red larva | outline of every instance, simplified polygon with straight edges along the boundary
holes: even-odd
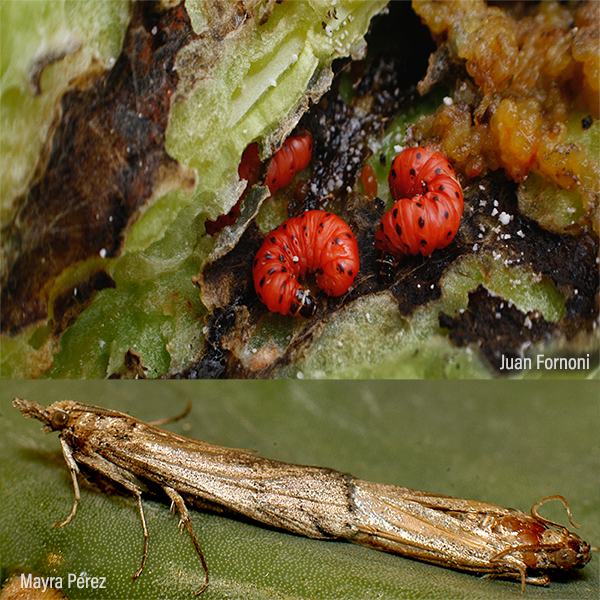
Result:
[[[357,242],[348,225],[333,213],[313,209],[288,220],[267,236],[255,258],[253,266],[253,277],[256,291],[260,300],[273,312],[311,317],[317,308],[309,290],[303,289],[298,280],[307,272],[315,272],[318,286],[330,296],[340,296],[350,288],[359,270],[359,256]]]
[[[266,177],[265,184],[270,190],[270,195],[274,194],[277,190],[285,188],[292,180],[296,173],[303,171],[308,165],[312,158],[312,139],[309,133],[288,138],[274,156],[272,160]],[[215,221],[209,220],[205,222],[206,233],[213,236],[227,226],[235,223],[239,215],[242,200],[246,192],[259,179],[261,167],[257,142],[248,146],[244,152],[238,170],[239,178],[247,180],[247,185],[243,194],[228,214],[219,216]]]
[[[265,183],[269,188],[272,196],[277,190],[287,187],[294,177],[296,173],[303,171],[308,165],[312,158],[312,137],[308,134],[288,138],[274,156],[271,162]]]
[[[393,162],[389,177],[390,190],[395,203],[391,210],[384,215],[375,237],[375,245],[382,274],[390,276],[398,261],[408,254],[428,256],[436,249],[443,249],[453,240],[458,230],[463,210],[463,194],[461,186],[452,167],[441,153],[424,148],[407,148],[397,155]]]

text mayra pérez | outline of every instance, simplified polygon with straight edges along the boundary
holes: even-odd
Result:
[[[47,577],[37,576],[33,576],[31,573],[27,574],[21,573],[21,588],[36,589],[40,589],[44,591],[49,588],[60,589],[65,588],[65,578],[60,576]],[[79,574],[69,573],[66,578],[66,588],[89,589],[106,589],[106,577],[90,576],[83,572]]]

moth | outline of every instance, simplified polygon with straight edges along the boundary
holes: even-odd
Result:
[[[26,416],[40,420],[49,432],[58,431],[64,457],[72,477],[75,499],[70,515],[59,526],[67,525],[75,516],[81,498],[77,475],[81,466],[91,469],[131,492],[136,498],[142,525],[144,541],[141,563],[133,578],[142,574],[148,552],[148,535],[141,496],[150,486],[161,488],[178,510],[181,528],[186,528],[202,564],[205,581],[196,594],[205,590],[209,583],[208,566],[193,529],[186,502],[192,502],[205,508],[239,514],[264,524],[316,539],[343,539],[366,546],[455,569],[519,580],[522,592],[527,584],[548,585],[552,574],[583,568],[596,549],[565,527],[540,516],[538,510],[546,501],[557,500],[564,504],[570,523],[575,527],[567,501],[560,495],[549,496],[536,503],[528,513],[487,503],[421,492],[399,486],[367,482],[332,469],[283,463],[240,451],[186,438],[156,427],[172,418],[155,424],[144,423],[126,414],[73,401],[59,401],[47,407],[16,397],[12,404]]]

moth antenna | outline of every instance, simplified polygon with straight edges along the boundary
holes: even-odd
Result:
[[[155,426],[161,426],[168,423],[175,422],[184,418],[190,413],[192,406],[192,401],[188,400],[185,407],[184,411],[180,414],[173,417],[169,417],[155,421],[149,422],[150,425]]]
[[[561,529],[567,529],[560,524],[554,522],[539,515],[538,510],[542,505],[551,500],[558,500],[562,502],[566,510],[570,524],[578,530],[581,526],[574,522],[571,510],[566,499],[561,495],[553,495],[544,498],[534,504],[531,508],[531,516],[535,519],[543,523],[555,526]]]

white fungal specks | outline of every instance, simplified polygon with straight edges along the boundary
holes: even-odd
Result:
[[[512,216],[508,214],[505,212],[501,212],[499,216],[499,221],[504,225],[508,225],[508,223],[512,220]]]

